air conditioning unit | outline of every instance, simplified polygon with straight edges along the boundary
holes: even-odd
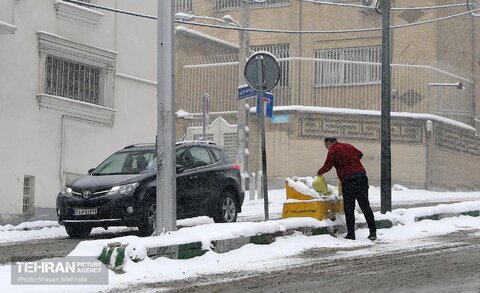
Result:
[[[364,13],[370,13],[375,12],[375,8],[379,0],[361,0],[361,5],[365,6],[365,8],[360,8],[360,11]]]

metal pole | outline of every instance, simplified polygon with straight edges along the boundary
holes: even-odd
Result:
[[[262,186],[264,199],[264,203],[265,221],[269,220],[268,194],[267,177],[267,166],[265,134],[265,126],[264,117],[265,117],[264,113],[265,111],[263,95],[264,95],[264,87],[265,85],[263,71],[263,56],[257,56],[256,58],[258,66],[258,80],[260,87],[259,94],[258,98],[260,99],[260,119],[261,141],[262,163]]]
[[[242,177],[247,174],[245,158],[246,140],[245,128],[246,126],[246,116],[247,114],[245,110],[246,102],[243,100],[239,100],[237,106],[238,113],[237,124],[237,144],[238,148],[237,153],[237,162],[239,166]],[[239,56],[238,79],[239,86],[245,84],[244,75],[244,69],[246,64],[246,60],[249,55],[249,37],[248,32],[241,30],[239,32]],[[242,28],[249,27],[249,21],[250,17],[249,4],[248,0],[241,0],[240,25]],[[244,184],[243,179],[241,184]]]
[[[207,140],[206,137],[206,130],[207,126],[209,123],[209,116],[208,118],[209,112],[209,97],[208,93],[204,93],[203,96],[203,121],[202,134],[202,138],[203,140]]]
[[[174,11],[173,0],[158,0],[157,45],[157,149],[157,175],[156,198],[156,225],[154,235],[159,235],[164,232],[176,230],[176,190],[175,145],[175,119],[174,112],[175,108],[174,87],[174,69],[173,15]]]
[[[381,108],[381,213],[385,213],[392,210],[391,199],[391,125],[391,119],[390,115],[391,109],[391,57],[390,34],[390,20],[391,0],[383,0],[381,4],[382,16],[382,84],[381,95],[382,99]]]

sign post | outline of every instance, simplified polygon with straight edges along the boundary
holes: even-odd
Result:
[[[203,96],[203,114],[202,133],[202,138],[203,140],[207,140],[206,137],[206,129],[210,122],[209,121],[209,95],[208,93],[204,93]]]
[[[157,137],[157,177],[155,215],[155,219],[151,219],[155,224],[155,228],[154,235],[158,236],[166,231],[172,231],[176,230],[176,190],[175,135],[175,114],[174,79],[174,58],[173,21],[172,17],[174,9],[173,0],[167,0],[163,1],[158,1],[157,46],[158,54],[157,63]]]
[[[269,220],[268,196],[267,171],[266,142],[265,144],[264,101],[264,92],[273,89],[279,81],[280,75],[280,67],[275,57],[269,53],[260,51],[253,54],[249,59],[245,67],[245,78],[249,86],[259,91],[257,103],[257,108],[260,112],[260,133],[261,141],[262,163],[262,184],[264,203],[265,221]],[[271,103],[273,106],[273,95],[271,95]]]

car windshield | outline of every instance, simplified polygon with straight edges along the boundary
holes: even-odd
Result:
[[[131,174],[135,174],[148,172],[154,170],[156,166],[156,154],[155,150],[149,150],[145,151],[134,151],[122,152],[116,153],[112,155],[99,165],[92,173],[92,175],[108,175]]]

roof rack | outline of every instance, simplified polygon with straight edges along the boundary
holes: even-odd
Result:
[[[192,144],[197,143],[201,144],[218,145],[214,142],[209,140],[182,140],[184,141],[177,142],[176,145],[187,144]]]
[[[207,140],[183,140],[175,143],[176,146],[184,144],[195,144],[195,143],[199,144],[218,145],[215,142]],[[128,149],[138,147],[149,147],[157,145],[154,143],[136,143],[138,144],[134,144],[126,146],[122,149]]]
[[[137,143],[139,144],[135,144],[129,145],[125,147],[124,148],[124,149],[128,149],[136,147],[142,147],[153,146],[156,144],[152,143]]]

